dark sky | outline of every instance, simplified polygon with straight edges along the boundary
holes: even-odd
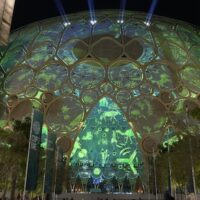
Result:
[[[55,5],[54,0],[16,0],[15,8],[13,18],[12,29],[15,29],[29,23],[39,20],[51,17],[57,16],[60,14],[57,10]],[[200,10],[197,4],[198,0],[159,0],[154,14],[168,17],[182,20],[200,26]],[[61,0],[65,9],[66,13],[72,13],[85,10],[88,10],[87,0]],[[136,11],[140,11],[147,12],[151,4],[152,0],[127,0],[126,9]],[[119,9],[120,5],[120,0],[94,0],[95,9]]]

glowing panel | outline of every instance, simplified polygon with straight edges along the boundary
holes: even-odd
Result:
[[[66,65],[70,65],[75,63],[76,61],[81,59],[85,57],[87,55],[88,51],[88,47],[86,43],[82,41],[77,39],[74,39],[67,42],[62,45],[61,45],[58,51],[58,56]]]
[[[86,61],[81,62],[74,67],[71,72],[71,79],[74,85],[75,85],[80,88],[88,89],[93,88],[104,80],[105,72],[103,66],[99,63],[95,61],[91,60],[88,60]]]
[[[136,63],[132,63],[127,61],[128,60],[124,60],[117,62],[112,65],[109,70],[109,77],[110,81],[118,87],[122,88],[124,87],[129,88],[133,88],[139,85],[141,82],[143,78],[142,70],[140,69]]]
[[[37,87],[42,90],[47,91],[53,91],[61,87],[62,84],[67,78],[68,71],[66,67],[61,65],[58,63],[53,63],[46,66],[40,71],[39,72],[36,76]]]
[[[8,93],[12,94],[12,93],[16,94],[21,92],[25,90],[28,85],[32,82],[34,75],[33,71],[28,67],[26,66],[23,67],[25,68],[20,68],[17,70],[11,73],[6,77],[5,82],[5,89]]]
[[[121,34],[120,25],[116,23],[113,23],[111,20],[105,19],[101,21],[96,24],[94,28],[95,37],[92,39],[96,40],[102,37],[102,35],[105,35],[116,39],[120,39]]]
[[[129,108],[129,113],[130,119],[134,121],[134,122],[137,126],[139,132],[146,133],[150,134],[155,131],[162,132],[159,130],[163,129],[167,121],[166,109],[165,108],[163,104],[155,98],[143,97],[143,96],[139,98],[132,102]]]
[[[42,132],[41,145],[42,148],[47,148],[47,140],[48,132],[48,128],[46,124],[43,124],[42,128]]]
[[[185,66],[185,67],[181,72],[181,77],[183,81],[183,82],[185,85],[186,86],[190,89],[197,92],[200,92],[200,69],[198,68],[196,68],[192,66]],[[187,80],[189,79],[190,81]]]
[[[147,79],[151,82],[152,85],[157,84],[160,88],[165,89],[172,89],[175,85],[175,75],[174,75],[172,70],[166,65],[162,64],[155,64],[153,65],[149,65],[146,70],[146,75]]]
[[[49,128],[54,131],[68,132],[73,130],[77,128],[82,120],[83,119],[84,111],[83,107],[78,99],[74,98],[76,97],[66,96],[68,97],[59,98],[52,102],[49,107],[47,111],[46,118],[46,122]]]
[[[50,43],[40,43],[40,45],[39,46],[35,46],[31,53],[27,55],[27,60],[26,60],[28,64],[34,68],[36,68],[40,67],[45,64],[46,60],[47,61],[55,54],[56,50],[52,44]]]

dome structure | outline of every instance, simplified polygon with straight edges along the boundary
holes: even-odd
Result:
[[[90,115],[95,118],[93,110],[99,103],[98,109],[105,108],[107,103],[112,102],[119,107],[100,113],[99,119],[104,120],[110,117],[123,120],[118,116],[123,115],[123,119],[127,120],[127,126],[133,132],[134,140],[137,144],[144,157],[152,154],[157,151],[157,145],[171,139],[178,140],[180,134],[195,133],[199,130],[200,125],[194,117],[188,116],[195,108],[199,108],[200,102],[200,32],[198,28],[184,22],[157,16],[154,16],[150,26],[145,25],[146,14],[126,11],[124,23],[117,23],[118,11],[100,11],[96,14],[98,22],[92,26],[89,22],[89,16],[85,13],[68,16],[71,22],[71,26],[66,26],[60,17],[44,20],[26,26],[14,32],[7,47],[0,47],[0,74],[1,86],[0,93],[1,97],[0,106],[0,124],[2,128],[11,120],[22,120],[25,116],[31,116],[32,107],[43,109],[44,115],[44,121],[49,131],[59,135],[67,135],[72,142],[83,132],[82,128]],[[81,150],[78,155],[84,157],[85,151]],[[99,169],[95,168],[94,172],[100,173]],[[110,129],[114,132],[111,127],[105,127]],[[118,132],[116,138],[121,133]],[[133,149],[130,154],[134,153]]]

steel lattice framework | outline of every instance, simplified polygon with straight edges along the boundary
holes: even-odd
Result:
[[[31,116],[32,106],[43,109],[46,127],[51,132],[68,135],[70,140],[74,141],[80,131],[80,128],[87,118],[92,108],[104,97],[111,99],[118,105],[133,131],[143,153],[148,155],[156,151],[157,145],[170,136],[178,139],[181,135],[189,133],[196,134],[199,130],[200,123],[189,114],[199,107],[200,101],[200,32],[198,28],[183,22],[162,17],[154,16],[150,27],[144,24],[146,15],[138,12],[126,12],[124,24],[116,23],[117,11],[102,11],[97,13],[98,22],[93,26],[89,23],[89,18],[86,12],[70,16],[71,26],[64,26],[61,18],[54,18],[34,23],[18,30],[12,34],[7,48],[0,47],[0,77],[1,83],[0,122],[2,128],[12,119],[20,120],[26,116]]]

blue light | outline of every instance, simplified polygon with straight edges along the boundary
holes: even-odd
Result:
[[[90,20],[90,24],[94,25],[95,24],[98,22],[95,20]]]
[[[71,25],[71,22],[67,21],[69,22],[65,22],[62,24],[66,27]]]
[[[124,20],[117,20],[118,25],[119,24],[123,24],[124,22]]]
[[[147,26],[150,26],[150,24],[151,26],[150,21],[146,21],[143,23]]]

